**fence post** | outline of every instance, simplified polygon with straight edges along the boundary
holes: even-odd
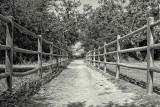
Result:
[[[94,49],[93,61],[93,66],[95,67],[96,65],[95,60],[96,62],[95,57],[96,54],[95,53],[95,48]]]
[[[59,50],[60,49],[56,48],[56,56],[57,54],[56,59],[56,66],[58,72],[59,70]]]
[[[90,66],[92,64],[92,60],[91,55],[92,55],[90,50]]]
[[[89,64],[89,52],[87,52],[87,64]]]
[[[88,51],[86,54],[86,61],[88,65]]]
[[[104,42],[104,72],[106,72],[106,42]]]
[[[53,44],[50,44],[50,54],[53,54]],[[50,55],[50,63],[53,64],[53,55]],[[51,66],[52,68],[52,65]]]
[[[89,53],[90,55],[89,51],[87,57],[88,61],[87,59],[88,63],[89,64],[90,64],[89,60],[90,62],[89,57]]]
[[[89,64],[91,64],[90,61],[91,61],[90,54],[90,50],[88,56],[89,62],[88,60]]]
[[[63,51],[63,65],[65,68],[65,51]]]
[[[64,59],[64,51],[62,49],[62,66],[64,67],[65,64]]]
[[[65,66],[67,66],[67,52],[65,52]]]
[[[67,66],[67,52],[65,52],[65,66]]]
[[[40,79],[42,79],[42,35],[37,35],[41,38],[38,38],[38,53],[39,51],[38,58],[38,66],[39,70],[38,71]]]
[[[100,70],[100,46],[98,46],[98,67]]]
[[[66,54],[65,56],[65,51],[63,51],[63,65],[65,68],[65,63],[66,65],[65,60],[66,56],[65,58]]]
[[[87,59],[89,65],[89,55],[90,55],[89,51],[87,57],[88,61]]]
[[[63,67],[64,64],[63,59],[63,51],[62,49],[61,52],[61,66]],[[63,49],[63,47],[61,48]]]
[[[89,51],[87,56],[88,60],[88,65],[89,63]]]
[[[86,54],[86,62],[88,65],[88,51]]]
[[[120,49],[120,45],[119,41],[120,35],[117,35],[117,58],[116,71],[116,80],[120,79],[119,78],[120,72],[120,66],[119,65],[120,61],[120,57],[119,53]]]
[[[87,53],[85,56],[85,61],[87,64]]]
[[[93,51],[91,49],[91,65],[93,65]]]
[[[7,90],[11,93],[10,94],[12,93],[12,81],[13,67],[13,21],[12,23],[13,20],[11,16],[7,18],[10,19],[11,23],[7,23],[6,26],[6,45],[10,46],[12,48],[10,50],[6,50],[5,53],[5,73],[9,73],[9,75],[6,79],[6,81],[8,88]]]
[[[65,66],[64,57],[65,59],[64,55],[64,51],[62,49],[62,56],[63,54],[62,59],[63,62],[62,63],[63,68]],[[63,47],[63,49],[64,49],[64,48]]]
[[[90,52],[89,50],[88,57],[88,64],[90,64]]]
[[[67,64],[68,66],[69,55],[68,54],[68,50],[67,52]]]
[[[150,25],[154,22],[154,18],[153,17],[149,17],[148,19],[147,28],[147,92],[148,94],[152,94],[153,90],[153,73],[154,72],[150,71],[150,67],[152,67],[154,62],[154,49],[151,49],[150,47],[153,43],[154,45],[154,38],[153,40],[154,31],[153,27],[150,27]]]
[[[62,50],[61,46],[59,52],[60,58],[59,59],[60,67],[62,67],[62,61],[61,63],[62,59],[62,53],[61,48]]]

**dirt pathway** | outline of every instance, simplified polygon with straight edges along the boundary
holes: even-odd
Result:
[[[67,68],[67,69],[62,72],[57,78],[53,80],[49,83],[44,86],[43,87],[39,92],[39,93],[31,98],[31,103],[26,106],[29,107],[86,107],[91,106],[89,107],[96,106],[102,106],[110,102],[121,104],[126,103],[130,103],[134,101],[131,99],[135,97],[135,95],[131,93],[124,93],[115,86],[114,84],[107,80],[107,78],[102,75],[103,74],[97,72],[86,66],[86,64],[82,61],[84,60],[74,60]]]

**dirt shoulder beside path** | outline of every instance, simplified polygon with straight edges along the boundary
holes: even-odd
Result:
[[[83,61],[84,60],[75,60],[71,62],[71,63],[67,68],[67,69],[62,72],[57,78],[53,80],[49,83],[42,87],[38,94],[37,94],[30,99],[30,101],[27,105],[23,105],[23,106],[28,107],[87,107],[104,106],[110,104],[114,104],[121,105],[134,102],[134,100],[133,100],[136,96],[135,94],[131,93],[125,93],[121,90],[116,87],[112,82],[107,80],[107,77],[106,77],[100,73],[88,67],[87,66]]]

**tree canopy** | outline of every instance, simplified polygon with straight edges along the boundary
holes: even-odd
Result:
[[[116,39],[117,35],[123,36],[147,24],[147,18],[151,16],[155,18],[155,20],[160,20],[160,14],[159,16],[160,9],[159,0],[128,0],[127,4],[126,3],[127,0],[99,0],[100,6],[93,10],[92,5],[86,4],[83,7],[84,12],[80,14],[77,8],[81,5],[81,1],[69,0],[10,0],[0,0],[0,14],[7,16],[13,16],[15,21],[26,28],[32,31],[38,35],[43,35],[43,39],[44,38],[58,45],[59,41],[67,45],[69,50],[72,45],[78,41],[81,41],[86,51],[91,49],[96,48],[100,45],[102,45],[104,41],[110,42]],[[20,46],[24,48],[29,48],[34,50],[38,48],[30,44],[37,44],[37,41],[33,38],[24,34],[15,29],[14,34],[15,35],[14,40],[15,45]],[[123,41],[122,48],[127,48],[141,46],[146,44],[146,32],[141,32],[139,34],[129,38],[127,40]],[[2,22],[0,22],[0,34],[4,36],[0,36],[0,43],[3,44],[5,43],[5,28]],[[156,42],[158,42],[160,38],[158,29],[155,33]],[[143,53],[136,53],[135,58],[142,59],[139,54]],[[47,48],[44,49],[47,51]]]
[[[121,1],[117,0],[99,0],[100,5],[101,4],[99,8],[94,9],[89,5],[85,5],[84,8],[84,12],[87,24],[85,26],[87,30],[85,31],[86,37],[84,38],[83,45],[88,48],[85,48],[86,50],[87,51],[94,48],[98,48],[99,45],[103,45],[104,40],[108,43],[116,39],[117,35],[119,35],[123,36],[130,33],[130,32],[134,31],[147,24],[147,18],[150,17],[154,17],[155,21],[160,19],[159,12],[159,3],[160,1],[156,0],[151,0],[153,1],[147,0],[128,0],[128,4],[126,6],[126,1],[122,0]],[[147,32],[145,31],[143,32],[142,32],[137,35],[131,37],[124,41],[122,41],[122,48],[126,48],[135,47],[146,45],[146,36]],[[144,60],[144,56],[140,52],[136,52],[135,58],[136,57],[141,60]],[[156,41],[159,41],[159,31],[157,30],[155,35]]]

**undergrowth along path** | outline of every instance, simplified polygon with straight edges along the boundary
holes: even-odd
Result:
[[[106,77],[100,73],[94,70],[93,70],[86,65],[83,60],[73,60],[67,68],[55,79],[54,79],[49,83],[43,86],[39,92],[29,100],[32,101],[28,104],[24,106],[27,107],[75,107],[102,106],[107,104],[111,102],[115,104],[119,104],[122,105],[126,103],[131,103],[136,95],[132,93],[125,93],[121,90],[120,90],[111,82]]]

